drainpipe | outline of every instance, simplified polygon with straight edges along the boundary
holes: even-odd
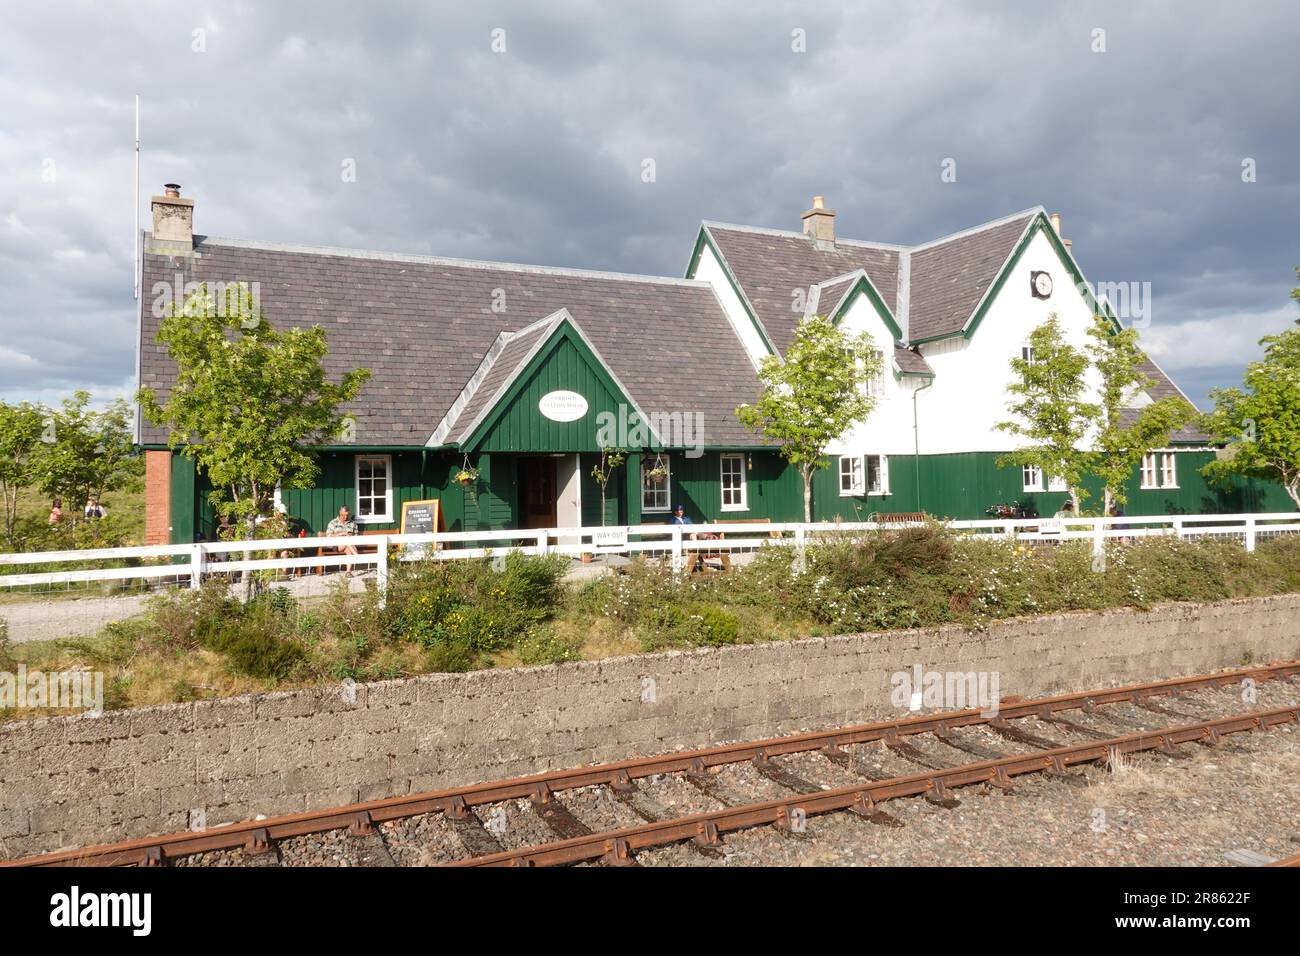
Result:
[[[919,421],[917,400],[920,392],[932,387],[934,381],[933,376],[928,376],[926,384],[913,390],[914,447],[914,465],[916,500],[916,508],[919,512],[924,510],[921,506],[921,493],[919,451]]]

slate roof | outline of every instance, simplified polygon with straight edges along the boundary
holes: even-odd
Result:
[[[837,238],[832,249],[824,247],[802,233],[706,221],[703,225],[777,349],[782,351],[790,342],[800,314],[789,311],[793,289],[818,287],[819,299],[807,302],[806,314],[830,314],[851,286],[859,268],[872,280],[909,342],[895,344],[895,361],[902,371],[931,373],[922,355],[908,344],[962,332],[1028,227],[1045,210],[1038,206],[926,243],[908,247]],[[1153,400],[1170,395],[1186,397],[1148,357],[1142,369],[1156,383],[1147,391]],[[1173,441],[1204,441],[1206,436],[1189,426],[1174,433]],[[900,258],[906,280],[904,315],[899,314]]]
[[[960,332],[993,282],[1036,213],[1029,211],[1004,221],[914,249],[911,255],[909,337],[912,342]]]
[[[910,374],[934,375],[932,368],[921,354],[914,349],[907,346],[900,342],[894,342],[893,360],[901,373]]]
[[[196,236],[194,257],[174,257],[146,251],[143,264],[140,384],[158,389],[164,400],[175,377],[174,363],[156,337],[160,317],[152,315],[153,287],[158,281],[259,282],[261,305],[269,322],[276,327],[318,324],[325,328],[330,348],[325,367],[335,377],[356,366],[370,367],[374,375],[350,410],[357,422],[357,446],[423,446],[470,382],[501,333],[520,330],[565,308],[644,412],[700,411],[704,417],[704,442],[709,445],[749,445],[757,441],[733,417],[737,404],[756,401],[760,390],[755,370],[710,286],[703,282],[368,252],[290,246]],[[142,422],[140,443],[165,444],[166,433]],[[504,301],[505,311],[493,312],[493,302]]]
[[[776,348],[782,352],[791,340],[804,312],[792,309],[796,289],[806,294],[809,287],[862,269],[867,273],[891,312],[896,308],[898,253],[897,248],[837,241],[834,250],[821,250],[805,235],[705,222],[704,227],[708,230]]]

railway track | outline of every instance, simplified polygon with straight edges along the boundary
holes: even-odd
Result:
[[[3,866],[293,865],[304,862],[304,846],[356,865],[439,863],[467,866],[635,863],[639,853],[718,857],[724,833],[771,825],[790,835],[803,834],[809,817],[841,811],[868,825],[901,826],[882,805],[914,797],[951,809],[961,788],[982,785],[1010,792],[1016,778],[1041,773],[1070,786],[1083,783],[1078,765],[1117,762],[1147,750],[1180,757],[1182,744],[1217,745],[1229,736],[1300,721],[1300,661],[1031,700],[1004,701],[995,716],[967,709],[573,769],[241,823],[199,832],[176,833],[10,861]],[[1245,708],[1238,686],[1272,684],[1272,701]]]

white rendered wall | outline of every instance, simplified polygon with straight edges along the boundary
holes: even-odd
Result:
[[[934,385],[918,395],[921,455],[1006,450],[1027,444],[993,426],[1008,417],[1006,386],[1012,379],[1011,359],[1018,357],[1032,330],[1056,312],[1069,343],[1080,349],[1087,348],[1092,311],[1042,230],[1036,232],[971,338],[958,336],[921,345],[919,349],[935,373]],[[925,380],[887,377],[886,396],[866,422],[848,434],[831,453],[912,454],[913,446],[911,391]],[[856,331],[866,327],[879,342],[885,340],[886,328],[865,299],[859,298],[846,320]],[[1042,300],[1030,295],[1030,273],[1039,270],[1049,272],[1054,286],[1050,299]],[[1093,373],[1089,400],[1096,400],[1099,382]]]
[[[712,285],[737,336],[755,364],[770,353],[763,339],[752,321],[744,304],[734,290],[726,274],[709,244],[705,243],[696,269],[691,278],[708,282]]]

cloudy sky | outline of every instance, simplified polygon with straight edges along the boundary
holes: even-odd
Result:
[[[80,387],[103,399],[133,391],[135,308],[132,296],[134,94],[143,97],[142,223],[150,194],[172,180],[196,200],[195,231],[220,236],[673,275],[682,274],[701,218],[795,229],[812,193],[826,194],[842,236],[910,244],[1038,204],[1059,211],[1090,281],[1151,283],[1150,351],[1197,402],[1214,386],[1237,382],[1259,339],[1300,317],[1288,295],[1300,257],[1295,228],[1300,210],[1297,29],[1292,5],[1171,2],[1061,4],[884,2],[544,3],[4,3],[0,38],[0,315],[0,398],[53,401]],[[956,160],[956,182],[941,182],[941,163]],[[645,159],[654,160],[654,182],[642,179]]]

